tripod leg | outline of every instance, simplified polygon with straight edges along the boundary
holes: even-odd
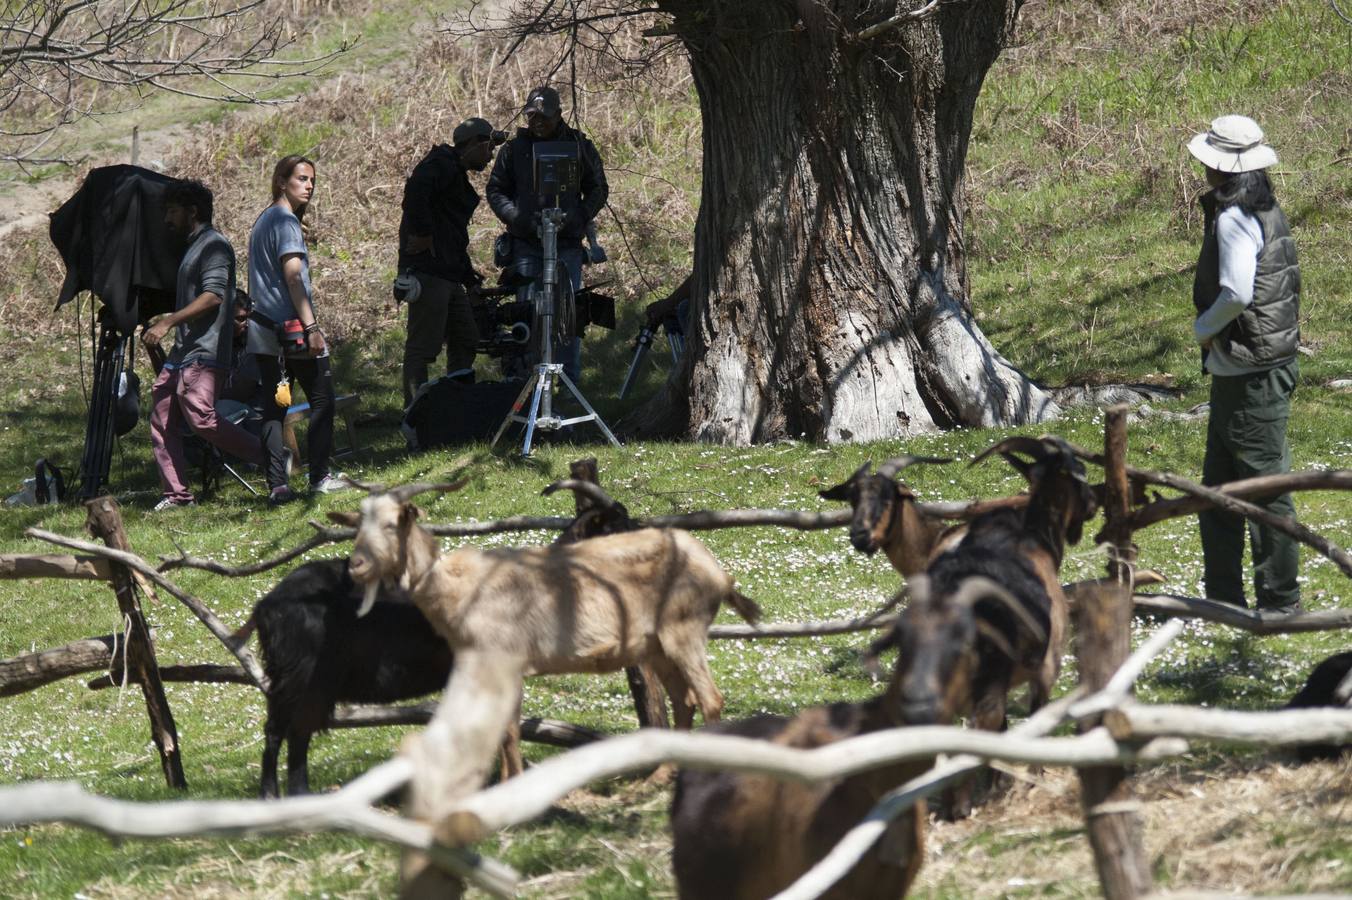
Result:
[[[527,415],[526,428],[522,452],[522,456],[529,456],[542,400],[544,393],[548,388],[547,383],[549,376],[547,368],[544,372],[537,374],[534,393],[531,402],[530,409]]]
[[[582,406],[611,444],[618,448],[621,444],[575,385],[571,381],[565,373],[559,372],[558,376],[566,388]]]
[[[510,409],[490,443],[491,450],[513,422],[513,418],[521,408],[525,399],[533,387],[538,376],[533,375],[526,383]]]

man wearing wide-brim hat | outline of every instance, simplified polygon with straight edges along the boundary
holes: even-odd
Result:
[[[1291,397],[1298,378],[1300,274],[1294,241],[1287,220],[1275,199],[1266,171],[1278,161],[1256,121],[1236,114],[1215,119],[1208,130],[1189,141],[1187,150],[1206,167],[1206,179],[1212,189],[1200,198],[1206,219],[1194,284],[1195,336],[1201,346],[1204,369],[1212,378],[1203,482],[1208,485],[1289,471],[1291,462],[1286,436]],[[1244,519],[1238,515],[1213,508],[1198,515],[1204,558],[1206,597],[1246,607],[1243,571]],[[1268,526],[1250,522],[1248,528],[1254,565],[1254,592],[1259,609],[1292,612],[1299,610],[1299,547],[1291,537]],[[1261,503],[1271,514],[1294,519],[1295,511],[1290,494]]]

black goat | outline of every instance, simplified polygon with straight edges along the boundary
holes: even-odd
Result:
[[[1287,708],[1341,707],[1334,693],[1339,685],[1352,669],[1352,651],[1347,651],[1327,658],[1314,668],[1303,687],[1287,704]],[[1343,753],[1352,752],[1352,743],[1340,744],[1314,744],[1297,746],[1296,753],[1303,763],[1321,759],[1336,759]]]
[[[401,591],[382,588],[370,612],[358,622],[356,614],[364,592],[349,576],[346,557],[305,563],[291,572],[257,603],[250,618],[234,637],[242,643],[257,628],[264,669],[270,683],[259,795],[264,798],[278,797],[277,763],[281,742],[287,740],[287,794],[309,793],[307,758],[311,735],[326,728],[337,702],[385,702],[408,699],[441,690],[449,678],[453,657],[449,646]]]
[[[1006,727],[1007,695],[1012,688],[1028,682],[1030,711],[1045,705],[1058,675],[1068,624],[1068,606],[1058,575],[1066,543],[1080,540],[1083,523],[1095,514],[1098,504],[1083,467],[1068,445],[1052,436],[1039,439],[1016,437],[1001,441],[978,456],[974,464],[997,452],[1027,477],[1031,492],[1024,510],[1006,508],[984,513],[972,521],[960,545],[940,555],[929,567],[929,597],[920,601],[909,627],[875,643],[872,650],[903,642],[898,668],[903,715],[907,724],[943,724],[943,709],[970,714],[974,727],[998,732]],[[1014,599],[978,594],[965,603],[953,602],[963,584],[976,577],[998,585]],[[949,797],[949,813],[960,818],[970,811],[970,790],[962,786]],[[1026,462],[1014,454],[1028,454],[1034,461]]]

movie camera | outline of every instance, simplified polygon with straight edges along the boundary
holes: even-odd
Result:
[[[539,265],[526,274],[531,279],[521,295],[532,315],[529,334],[517,327],[523,320],[516,319],[505,326],[507,335],[525,335],[527,345],[538,344],[533,371],[489,445],[494,446],[514,422],[525,426],[521,455],[529,455],[536,432],[556,431],[592,421],[612,445],[620,446],[616,438],[566,373],[562,364],[555,361],[556,345],[566,345],[578,331],[577,300],[567,268],[558,255],[558,238],[565,221],[564,200],[579,201],[581,166],[578,142],[551,141],[532,144],[533,187],[539,206],[537,233],[540,243]],[[554,409],[554,390],[560,385],[586,413],[578,416],[562,417]],[[492,342],[502,332],[501,313],[492,314],[496,318],[484,332]],[[515,308],[505,318],[515,319]]]

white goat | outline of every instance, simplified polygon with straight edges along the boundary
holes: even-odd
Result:
[[[364,614],[380,583],[399,583],[454,650],[486,650],[519,660],[522,675],[605,672],[645,663],[658,675],[671,698],[677,728],[691,728],[696,705],[707,723],[719,719],[724,702],[706,662],[707,631],[721,604],[727,602],[749,623],[759,620],[759,606],[736,590],[732,579],[699,541],[685,531],[648,529],[593,538],[578,543],[514,549],[462,548],[442,557],[436,537],[416,523],[420,511],[409,502],[418,492],[455,490],[461,485],[419,485],[372,492],[362,501],[360,514],[330,513],[331,520],[358,528],[349,566],[353,580],[365,586],[368,600],[357,615]]]

